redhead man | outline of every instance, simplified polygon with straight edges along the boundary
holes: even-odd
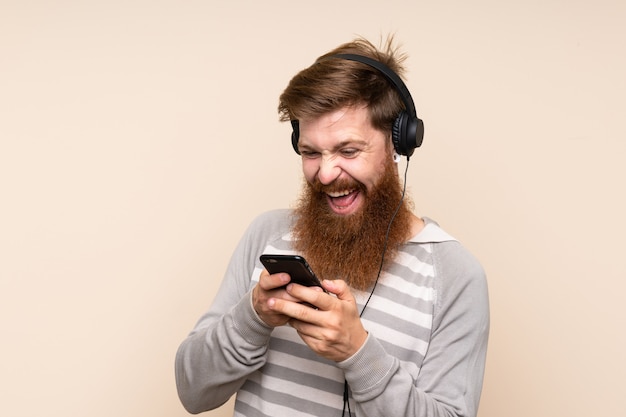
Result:
[[[488,291],[484,272],[478,261],[455,239],[429,218],[417,216],[404,192],[397,162],[402,155],[409,159],[422,140],[423,124],[416,114],[413,101],[401,78],[403,61],[391,39],[380,49],[361,37],[332,50],[293,77],[279,99],[280,120],[292,122],[292,145],[301,158],[305,187],[295,208],[262,213],[249,227],[234,252],[215,301],[181,345],[176,356],[176,378],[180,398],[187,411],[197,413],[216,408],[236,393],[235,416],[293,416],[476,417],[481,392],[489,327]],[[321,288],[298,285],[285,273],[269,274],[258,260],[261,254],[297,254],[304,257],[321,280]]]

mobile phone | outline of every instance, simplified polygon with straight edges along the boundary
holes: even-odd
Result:
[[[306,286],[321,286],[320,282],[305,259],[301,256],[297,255],[282,255],[264,254],[259,257],[261,262],[270,274],[282,273],[282,272],[290,274],[291,282]]]

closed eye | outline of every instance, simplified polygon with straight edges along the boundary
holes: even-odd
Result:
[[[300,149],[300,153],[303,158],[310,159],[314,159],[319,157],[320,155],[320,153],[318,152],[306,149]]]
[[[353,158],[357,156],[360,152],[360,149],[354,148],[345,148],[340,150],[340,152],[343,157],[348,158]]]

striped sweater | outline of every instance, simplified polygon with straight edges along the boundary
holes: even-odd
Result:
[[[426,227],[402,247],[384,271],[362,317],[362,322],[369,335],[361,349],[347,360],[337,363],[321,358],[308,348],[293,329],[287,326],[270,328],[256,315],[251,302],[251,292],[263,268],[257,259],[263,253],[293,253],[290,230],[291,218],[288,210],[277,210],[263,214],[251,224],[235,251],[214,302],[179,348],[176,358],[177,387],[182,403],[189,412],[196,413],[218,407],[236,393],[235,416],[262,417],[279,417],[342,416],[344,379],[350,386],[350,408],[355,416],[475,416],[478,408],[486,355],[489,321],[487,286],[483,269],[473,256],[434,222],[426,218]],[[370,293],[353,290],[360,311]]]

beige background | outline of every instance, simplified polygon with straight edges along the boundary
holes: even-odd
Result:
[[[375,41],[393,31],[409,53],[407,81],[427,128],[424,145],[411,160],[408,183],[419,214],[431,216],[466,244],[482,261],[489,275],[493,326],[480,417],[530,417],[622,415],[626,371],[624,235],[626,231],[624,193],[626,146],[626,4],[622,0],[452,1],[187,1],[0,1],[0,416],[185,416],[174,387],[173,363],[176,347],[212,300],[234,245],[252,218],[266,209],[291,206],[300,187],[299,160],[289,147],[289,127],[277,122],[277,97],[292,75],[322,53],[360,33]],[[230,405],[206,415],[228,417]]]

